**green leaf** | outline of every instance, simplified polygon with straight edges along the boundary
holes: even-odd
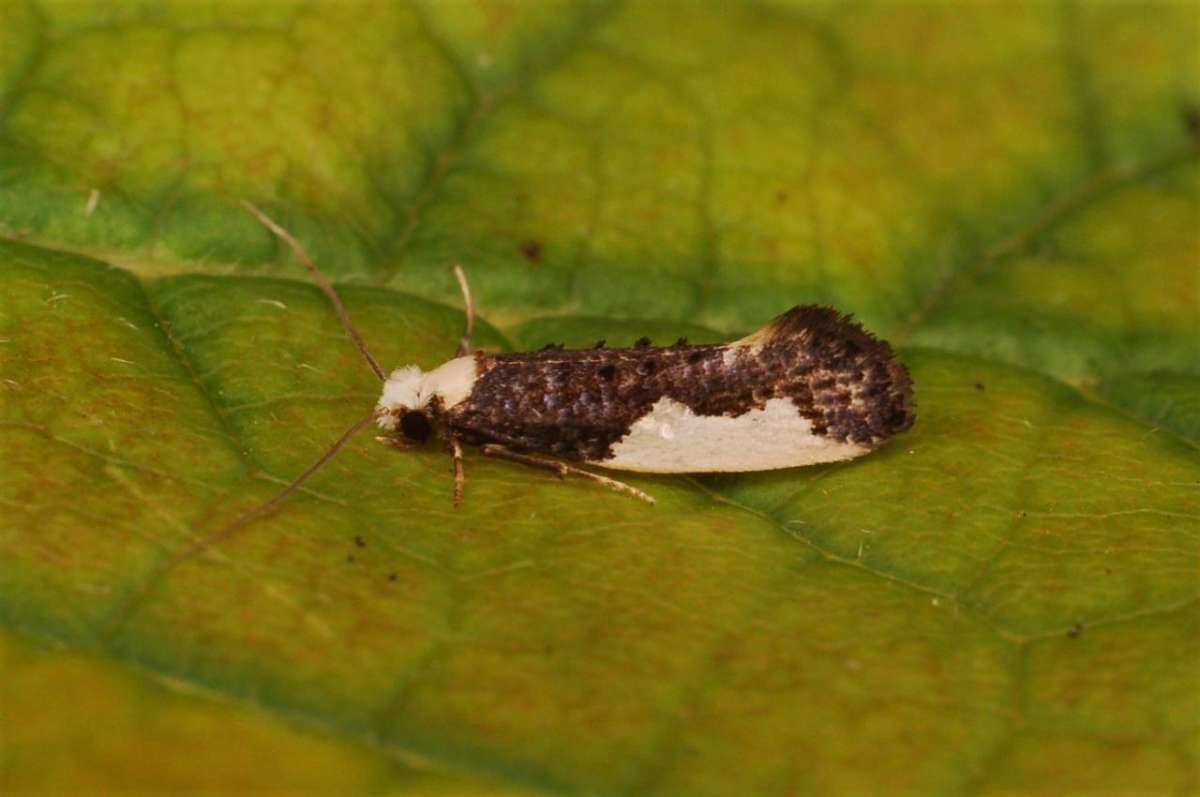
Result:
[[[9,791],[260,790],[425,793],[708,794],[1194,792],[1200,774],[1200,163],[1194,104],[1200,94],[1200,16],[1191,4],[882,5],[618,3],[84,4],[15,1],[0,8],[0,695],[7,710],[0,781]],[[482,316],[479,343],[501,349],[654,338],[729,339],[797,302],[831,302],[894,343],[914,374],[918,424],[869,458],[832,466],[731,477],[630,477],[658,506],[469,454],[466,505],[453,510],[448,458],[437,446],[402,453],[361,436],[272,515],[175,568],[171,559],[196,539],[275,493],[373,405],[379,387],[302,268],[237,203],[256,201],[298,236],[337,283],[355,321],[383,364],[433,366],[451,356],[463,320],[450,263],[466,265]]]

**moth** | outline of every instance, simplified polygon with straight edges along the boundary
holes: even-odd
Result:
[[[845,460],[864,455],[912,425],[915,420],[911,378],[888,344],[831,307],[797,305],[746,337],[724,344],[689,345],[683,338],[668,347],[653,346],[645,337],[629,348],[608,348],[603,341],[579,351],[552,344],[537,352],[497,354],[472,349],[474,307],[463,269],[454,267],[466,305],[466,325],[455,358],[428,372],[411,365],[385,373],[366,346],[332,286],[293,236],[247,201],[246,208],[293,250],[335,307],[345,329],[384,386],[375,410],[352,427],[316,462],[275,497],[202,542],[206,545],[274,507],[359,431],[374,422],[384,442],[404,449],[440,438],[451,456],[454,476],[453,504],[462,502],[464,486],[463,446],[473,446],[484,455],[591,480],[652,503],[654,499],[636,487],[579,466],[652,473],[742,472],[780,469]]]
[[[462,444],[475,446],[484,454],[566,473],[592,473],[565,465],[562,460],[610,469],[654,473],[738,472],[780,469],[849,459],[867,453],[914,422],[911,379],[888,345],[830,307],[796,306],[747,337],[726,344],[654,346],[645,338],[630,348],[606,348],[602,341],[590,349],[569,350],[555,344],[533,353],[501,354],[465,353],[426,373],[413,365],[394,370],[386,380],[377,408],[377,424],[388,435],[417,445],[436,435],[449,443],[460,488]],[[623,483],[619,489],[645,496]]]

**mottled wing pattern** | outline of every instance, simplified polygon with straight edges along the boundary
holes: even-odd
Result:
[[[518,450],[540,452],[568,459],[600,461],[612,456],[612,448],[663,396],[682,403],[698,415],[735,417],[763,406],[771,398],[791,398],[799,414],[811,421],[814,434],[871,447],[912,424],[911,386],[906,369],[893,359],[890,347],[829,307],[798,306],[742,341],[720,345],[637,346],[625,349],[565,350],[551,347],[539,352],[478,357],[478,375],[469,397],[446,412],[446,421],[456,435],[470,444],[501,443]]]
[[[452,430],[468,443],[498,442],[520,450],[535,451],[575,460],[603,459],[636,419],[643,416],[674,382],[697,383],[706,373],[718,371],[723,346],[647,347],[626,349],[550,350],[534,353],[480,357],[480,372],[470,397],[446,413]]]

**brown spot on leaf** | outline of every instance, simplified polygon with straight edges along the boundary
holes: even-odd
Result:
[[[543,251],[543,246],[541,242],[534,240],[527,240],[522,243],[519,248],[522,254],[531,262],[540,262]]]
[[[1194,138],[1200,138],[1200,104],[1192,102],[1185,102],[1181,108],[1181,118],[1186,132]]]

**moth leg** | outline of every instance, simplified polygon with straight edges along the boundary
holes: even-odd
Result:
[[[462,447],[459,441],[456,437],[450,436],[448,442],[452,458],[454,474],[454,482],[453,505],[457,508],[462,502],[465,478],[463,463],[463,452]]]
[[[401,450],[408,450],[416,447],[416,444],[402,438],[394,436],[376,436],[375,440],[379,442]]]
[[[471,338],[473,333],[474,319],[474,308],[470,290],[465,273],[461,266],[456,264],[453,269],[454,274],[459,284],[464,300],[466,317],[464,331],[458,345],[456,358],[472,353]]]
[[[562,478],[570,474],[593,480],[612,489],[640,499],[651,504],[657,503],[654,498],[642,491],[628,484],[555,460],[516,452],[497,444],[485,444],[478,449],[484,455],[552,471]]]

